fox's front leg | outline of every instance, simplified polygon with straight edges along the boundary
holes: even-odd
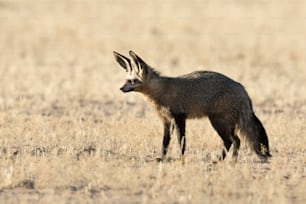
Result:
[[[186,143],[185,135],[186,119],[186,115],[184,114],[179,114],[174,116],[175,121],[175,125],[177,132],[177,136],[180,149],[181,157],[181,161],[184,166],[185,163],[184,155],[185,151]]]
[[[163,122],[164,130],[163,136],[162,149],[162,154],[161,158],[157,158],[157,161],[161,162],[162,161],[165,159],[167,152],[171,137],[171,132],[170,127],[171,129],[171,123],[167,121],[165,121]]]

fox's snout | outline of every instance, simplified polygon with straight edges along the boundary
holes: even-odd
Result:
[[[133,91],[133,89],[128,87],[125,85],[121,87],[120,90],[125,93],[132,91]]]
[[[129,84],[125,84],[119,89],[123,92],[126,93],[134,90],[134,88]]]
[[[127,92],[134,91],[139,91],[143,88],[143,84],[140,80],[136,79],[128,79],[124,85],[120,88],[121,91],[125,93]]]

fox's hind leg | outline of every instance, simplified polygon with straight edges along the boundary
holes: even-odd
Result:
[[[233,146],[233,158],[236,163],[238,156],[238,151],[240,147],[240,140],[238,136],[234,134],[233,138],[232,136]]]
[[[233,143],[234,148],[233,155],[236,156],[238,155],[238,150],[240,145],[240,141],[238,137],[234,135],[235,127],[235,125],[225,119],[226,117],[223,115],[218,116],[214,115],[215,116],[210,115],[209,118],[212,125],[222,139],[224,144],[225,149],[222,150],[222,154],[221,155],[220,160],[224,160],[228,152],[232,145]]]

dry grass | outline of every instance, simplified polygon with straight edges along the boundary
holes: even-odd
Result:
[[[300,0],[288,1],[253,1],[249,0],[229,1],[215,0],[211,1],[187,0],[154,1],[66,0],[61,1],[47,0],[0,0],[0,198],[1,203],[162,203],[306,203],[306,197],[306,93],[306,46],[305,42],[306,26],[305,2]],[[126,54],[131,48],[165,75],[178,75],[200,69],[208,69],[221,72],[243,83],[253,100],[255,110],[267,129],[273,156],[269,164],[258,163],[257,157],[244,146],[241,150],[238,162],[235,166],[229,160],[214,166],[212,162],[221,149],[221,142],[206,119],[197,121],[187,121],[187,149],[185,166],[177,165],[178,149],[174,137],[169,154],[170,161],[162,165],[151,161],[159,155],[162,137],[161,122],[138,94],[121,94],[119,90],[126,74],[115,64],[112,54],[113,49]]]

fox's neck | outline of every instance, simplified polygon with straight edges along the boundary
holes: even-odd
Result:
[[[169,94],[175,90],[172,87],[173,78],[167,77],[159,76],[157,77],[151,78],[148,82],[146,87],[142,92],[149,100],[149,101],[154,103],[155,104],[164,104],[167,97],[169,97]]]
[[[159,76],[158,78],[151,79],[148,84],[146,88],[142,93],[147,99],[150,104],[151,102],[151,104],[161,118],[166,121],[170,121],[173,119],[172,118],[169,105],[169,97],[171,98],[172,93],[174,90],[172,84],[173,86],[173,78]]]

